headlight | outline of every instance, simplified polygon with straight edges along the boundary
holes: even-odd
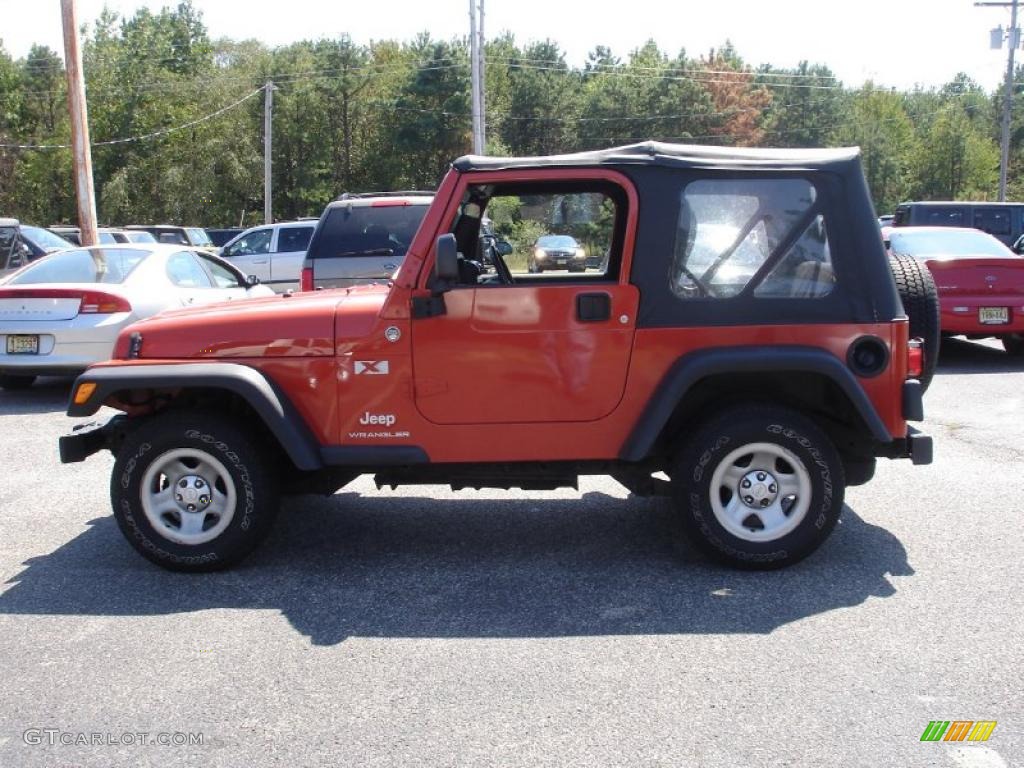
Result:
[[[586,259],[586,251],[581,247],[576,249],[575,254],[575,259]]]
[[[543,259],[547,258],[548,253],[542,249],[536,248],[534,252],[535,259]]]

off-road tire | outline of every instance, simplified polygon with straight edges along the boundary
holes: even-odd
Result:
[[[279,504],[278,480],[270,459],[271,454],[257,435],[223,416],[210,411],[168,411],[151,418],[128,434],[118,452],[111,479],[111,499],[115,518],[122,532],[132,546],[147,559],[169,570],[188,572],[204,572],[224,569],[239,562],[257,546],[271,529]],[[199,456],[208,456],[226,472],[233,487],[235,500],[226,527],[210,541],[194,544],[179,543],[157,529],[147,515],[143,500],[143,481],[149,469],[173,453],[182,451]],[[169,487],[176,484],[168,478]]]
[[[904,309],[909,319],[909,337],[923,339],[923,371],[919,379],[923,390],[927,390],[933,377],[937,365],[941,340],[940,323],[940,304],[934,279],[926,266],[912,257],[900,254],[889,254],[889,262]]]
[[[813,421],[790,409],[768,405],[747,405],[733,407],[721,412],[696,429],[678,452],[671,466],[672,500],[687,539],[702,552],[727,565],[742,569],[776,569],[796,563],[814,552],[830,534],[838,521],[843,505],[845,482],[843,463],[832,441]],[[755,541],[738,536],[723,525],[711,499],[713,481],[720,469],[732,465],[731,455],[739,453],[738,463],[743,462],[742,448],[764,444],[797,460],[800,466],[790,465],[788,457],[772,468],[775,473],[788,468],[806,486],[783,519],[779,537],[771,540]],[[720,485],[718,490],[720,507],[728,507]],[[744,530],[744,535],[757,536],[757,532]],[[743,516],[748,508],[737,505]],[[799,497],[806,497],[805,507]],[[733,523],[742,529],[743,523]],[[755,468],[752,461],[747,467]]]
[[[16,391],[28,389],[32,386],[37,377],[32,375],[0,374],[0,389],[7,391]]]
[[[1024,357],[1024,334],[1011,334],[1002,337],[1001,340],[1005,350],[1008,355],[1014,357]]]

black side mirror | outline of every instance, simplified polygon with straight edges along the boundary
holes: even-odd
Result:
[[[435,291],[442,292],[446,290],[454,283],[458,281],[459,275],[457,243],[455,236],[449,233],[439,236],[436,240],[434,273],[435,281]]]
[[[512,254],[513,250],[512,244],[506,240],[499,239],[496,243],[496,250],[499,255],[506,256]]]
[[[256,275],[250,274],[245,276],[245,285],[248,287],[253,287],[260,284],[260,278]]]

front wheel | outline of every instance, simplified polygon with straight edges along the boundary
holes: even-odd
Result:
[[[148,420],[128,435],[118,453],[111,480],[111,497],[115,519],[130,544],[147,559],[169,570],[198,572],[222,569],[240,561],[261,541],[271,527],[278,505],[277,479],[257,437],[215,413],[169,411]]]
[[[787,408],[768,406],[747,406],[728,409],[696,430],[676,457],[672,470],[673,499],[688,538],[703,552],[731,566],[747,569],[774,569],[796,563],[815,551],[834,529],[842,509],[845,484],[842,461],[830,439],[814,422]]]

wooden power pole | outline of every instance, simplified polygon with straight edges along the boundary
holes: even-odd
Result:
[[[95,197],[93,179],[87,107],[81,52],[79,45],[76,0],[61,0],[66,71],[68,86],[68,103],[71,126],[71,138],[78,216],[82,245],[98,245]]]
[[[264,124],[264,212],[265,224],[273,224],[272,197],[272,127],[273,93],[275,88],[272,81],[268,80],[265,85]]]

